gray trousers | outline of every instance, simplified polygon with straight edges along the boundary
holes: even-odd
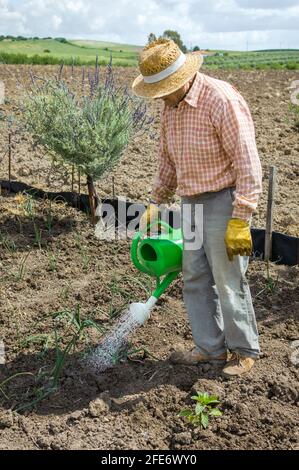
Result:
[[[248,265],[248,257],[240,256],[234,256],[234,260],[230,262],[227,256],[224,240],[228,220],[232,217],[233,188],[227,188],[220,191],[205,193],[198,196],[188,196],[182,197],[182,227],[187,213],[191,209],[191,219],[184,223],[191,224],[191,229],[202,233],[202,247],[195,249],[186,249],[186,236],[184,232],[183,273],[184,282],[183,295],[196,348],[200,352],[211,357],[219,355],[227,350],[237,352],[241,355],[251,357],[257,357],[260,351],[259,347],[257,326],[249,287],[245,275]],[[200,223],[195,218],[195,204],[202,204],[203,212],[202,227],[196,226]],[[188,204],[190,209],[186,209]]]

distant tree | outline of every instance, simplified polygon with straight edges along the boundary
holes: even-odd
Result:
[[[197,45],[193,48],[193,52],[200,51],[200,49]]]
[[[157,39],[155,34],[154,33],[150,33],[148,37],[148,44],[149,44],[156,40]]]
[[[33,40],[39,40],[39,37],[33,37]]]
[[[62,43],[67,43],[67,40],[64,38],[60,37],[56,37],[55,40]]]
[[[174,41],[184,53],[187,52],[187,47],[184,45],[180,35],[177,31],[171,30],[165,30],[162,36],[162,38],[166,39],[170,39]]]

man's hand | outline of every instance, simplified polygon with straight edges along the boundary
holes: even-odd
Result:
[[[146,210],[142,215],[140,219],[139,226],[139,230],[141,231],[145,231],[148,225],[153,223],[159,220],[159,217],[160,211],[157,205],[156,205],[152,203],[148,205]]]
[[[231,218],[228,223],[225,237],[225,241],[227,253],[229,260],[233,262],[233,255],[249,256],[252,252],[252,241],[250,229],[250,224],[246,220],[235,218]]]

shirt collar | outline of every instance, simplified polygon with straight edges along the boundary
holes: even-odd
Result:
[[[194,108],[196,108],[198,104],[198,100],[203,87],[203,76],[200,72],[196,72],[196,75],[193,83],[191,88],[184,99],[184,101]]]

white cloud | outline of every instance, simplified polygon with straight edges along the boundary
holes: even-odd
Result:
[[[9,0],[0,0],[0,28],[1,34],[12,34],[10,31],[15,31],[13,34],[18,35],[26,34],[30,31],[25,28],[25,15],[23,15],[21,11],[18,11],[12,8],[11,7]]]
[[[144,15],[138,14],[137,17],[137,23],[140,25],[144,25],[146,22],[146,16]]]
[[[89,6],[80,0],[76,0],[78,1],[67,1],[66,4],[66,8],[70,11],[76,13],[85,14],[86,10],[87,7]]]
[[[267,9],[271,10],[276,9],[280,10],[283,8],[289,7],[298,4],[298,0],[245,0],[236,0],[236,2],[239,6],[250,9]]]
[[[93,18],[90,23],[90,27],[91,31],[96,32],[100,32],[103,28],[105,24],[105,20],[104,19],[102,16],[98,16],[94,18]]]
[[[62,18],[56,15],[53,15],[52,18],[52,24],[55,31],[57,31],[62,22]]]
[[[159,35],[166,29],[178,30],[187,46],[198,44],[202,48],[216,48],[245,49],[248,43],[250,49],[277,47],[290,47],[299,48],[299,0],[141,0],[11,0],[0,0],[0,27],[2,34],[22,34],[30,36],[63,36],[69,38],[86,38],[144,45],[150,32]]]

